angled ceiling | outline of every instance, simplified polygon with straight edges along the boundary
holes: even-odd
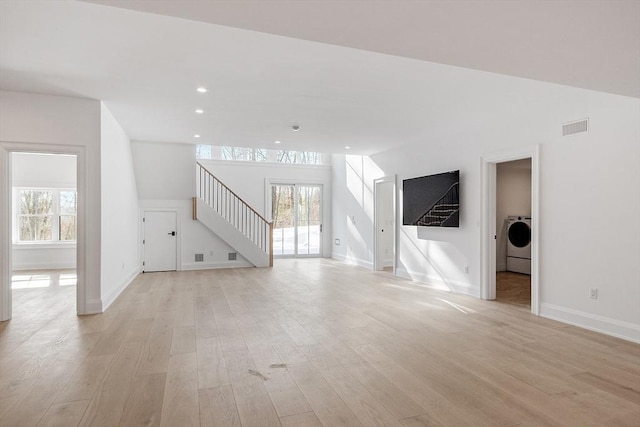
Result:
[[[511,112],[514,104],[525,105],[531,93],[535,93],[534,103],[553,98],[557,85],[542,84],[538,80],[640,98],[640,1],[546,2],[346,1],[342,2],[298,1],[92,1],[4,1],[0,2],[0,89],[77,96],[104,100],[131,139],[158,141],[272,147],[275,140],[283,141],[279,147],[343,153],[347,144],[356,153],[371,154],[420,140],[458,126],[461,119],[475,122]],[[210,89],[206,94],[196,93],[195,88],[201,85]],[[291,132],[293,122],[301,125],[301,132]],[[205,114],[193,113],[201,107]]]

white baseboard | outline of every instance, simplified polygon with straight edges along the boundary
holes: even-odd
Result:
[[[430,288],[441,290],[451,291],[457,293],[468,295],[479,298],[480,292],[479,288],[463,282],[451,280],[445,280],[441,277],[428,275],[420,272],[410,271],[404,268],[396,267],[396,275],[400,277],[415,281],[424,283]]]
[[[98,314],[103,312],[102,307],[102,300],[100,299],[91,299],[86,302],[86,308],[85,312],[80,314],[85,315]]]
[[[184,263],[180,266],[182,271],[199,270],[220,269],[225,268],[236,268],[253,267],[252,264],[245,260],[238,260],[236,261],[222,261],[210,262]]]
[[[138,275],[139,271],[137,269],[130,272],[113,291],[111,291],[109,295],[102,299],[102,306],[100,312],[104,312],[117,298],[129,285]]]
[[[637,343],[640,343],[640,325],[622,321],[577,310],[546,303],[540,303],[540,316],[587,329]]]
[[[347,264],[356,265],[365,268],[369,269],[373,269],[373,262],[352,257],[339,254],[332,254],[332,258]]]

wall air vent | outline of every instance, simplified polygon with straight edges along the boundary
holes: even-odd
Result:
[[[589,124],[589,119],[584,119],[577,121],[573,122],[562,125],[562,136],[566,136],[575,134],[579,133],[588,132]]]
[[[233,261],[237,260],[237,253],[228,253],[228,259],[229,261]]]
[[[204,260],[204,255],[202,254],[195,254],[195,262],[203,262]]]

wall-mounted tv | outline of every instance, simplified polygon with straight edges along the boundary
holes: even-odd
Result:
[[[403,180],[403,225],[443,227],[459,227],[459,210],[460,206],[459,191],[459,171],[460,170]]]

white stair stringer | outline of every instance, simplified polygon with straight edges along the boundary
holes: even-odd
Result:
[[[197,220],[198,220],[229,245],[256,267],[270,267],[270,258],[269,254],[264,252],[262,249],[219,214],[199,197],[195,197],[194,213]]]

